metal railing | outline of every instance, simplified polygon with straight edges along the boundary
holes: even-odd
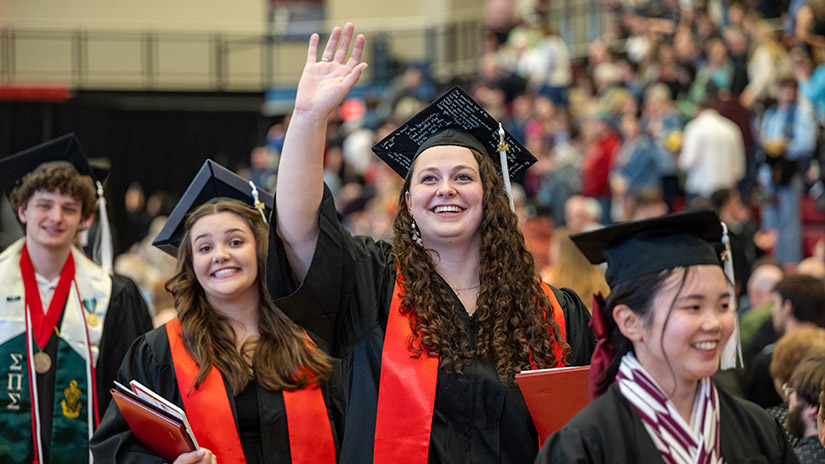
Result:
[[[260,91],[272,88],[294,88],[304,63],[307,37],[284,36],[273,34],[248,34],[213,32],[122,31],[85,29],[67,30],[28,29],[7,27],[0,29],[0,85],[20,83],[56,83],[80,90],[203,91]],[[422,27],[411,25],[368,31],[370,38],[365,58],[371,65],[366,76],[374,82],[387,82],[403,63],[410,61],[428,62],[435,78],[442,81],[473,76],[476,70],[481,38],[481,24],[476,18]],[[566,0],[554,3],[547,19],[555,25],[575,56],[583,55],[588,41],[600,35],[603,21],[595,0]]]

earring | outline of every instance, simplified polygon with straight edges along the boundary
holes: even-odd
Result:
[[[413,219],[413,221],[411,227],[411,237],[413,241],[414,242],[419,246],[423,246],[423,244],[415,223]]]

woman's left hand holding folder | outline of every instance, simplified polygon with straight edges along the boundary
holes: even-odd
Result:
[[[192,452],[182,454],[175,460],[173,464],[217,464],[216,458],[210,450],[201,447],[200,449]]]

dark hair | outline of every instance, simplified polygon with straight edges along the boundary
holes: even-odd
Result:
[[[796,390],[797,397],[801,398],[810,405],[815,405],[818,403],[823,381],[825,381],[825,355],[815,355],[800,362],[789,379],[788,384]]]
[[[31,197],[38,191],[57,192],[71,196],[77,201],[81,203],[81,218],[85,220],[97,211],[96,191],[91,177],[79,173],[74,166],[66,162],[59,163],[47,163],[42,165],[36,170],[25,175],[17,186],[13,189],[9,198],[11,206],[19,222],[17,212],[20,207],[25,208]]]
[[[178,249],[177,270],[165,285],[174,297],[175,305],[181,325],[183,345],[199,366],[195,389],[205,380],[213,365],[226,377],[236,395],[242,391],[253,377],[262,386],[270,390],[299,389],[316,382],[321,383],[328,378],[331,370],[330,358],[314,346],[304,331],[295,324],[273,304],[264,281],[268,242],[268,227],[257,210],[237,200],[222,200],[197,207],[187,218],[185,234]],[[236,347],[236,335],[226,318],[212,307],[197,279],[193,266],[193,253],[190,234],[192,226],[203,217],[224,212],[234,213],[245,221],[253,233],[256,248],[259,301],[259,339],[246,341],[239,351]]]
[[[793,317],[800,322],[811,322],[821,327],[825,327],[825,288],[821,280],[811,276],[802,274],[789,275],[775,285],[774,291],[780,294],[782,302],[790,301],[793,308]]]
[[[727,188],[722,188],[724,189],[719,189],[713,192],[710,197],[710,205],[713,210],[718,213],[730,199],[734,196],[735,192],[733,189]]]
[[[626,305],[637,315],[641,317],[645,326],[649,325],[654,317],[653,304],[656,296],[671,276],[679,270],[683,270],[675,299],[670,304],[664,324],[668,322],[674,304],[685,284],[690,272],[690,268],[678,267],[620,282],[612,287],[610,294],[601,309],[601,315],[605,323],[605,332],[608,345],[612,346],[613,352],[606,368],[598,377],[596,387],[597,395],[602,395],[614,381],[623,357],[629,352],[634,352],[632,342],[623,335],[613,317],[613,309],[619,305]]]
[[[779,80],[777,84],[777,88],[788,87],[793,88],[795,91],[797,88],[797,82],[794,78],[790,77],[786,77]]]
[[[533,257],[528,251],[515,214],[511,211],[499,171],[489,157],[470,149],[478,163],[483,188],[479,277],[481,286],[477,301],[478,341],[475,350],[470,348],[470,338],[448,292],[437,273],[428,250],[412,241],[410,234],[413,219],[406,206],[405,195],[409,190],[414,169],[410,169],[399,197],[397,213],[393,225],[393,255],[404,277],[405,290],[401,311],[410,314],[410,322],[413,333],[409,348],[417,354],[438,355],[443,368],[461,374],[475,355],[495,362],[497,375],[503,382],[512,382],[516,373],[531,367],[531,359],[540,368],[552,367],[565,359],[556,359],[553,349],[554,345],[561,347],[566,358],[570,351],[553,317],[553,310],[549,300],[539,286],[540,278],[536,272]]]

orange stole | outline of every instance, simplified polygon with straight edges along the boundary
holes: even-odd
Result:
[[[222,464],[246,463],[236,427],[226,427],[235,423],[222,375],[214,365],[198,389],[193,388],[199,367],[182,344],[180,321],[176,318],[167,323],[166,327],[178,385],[188,419],[199,445],[210,450]],[[336,463],[335,449],[329,418],[321,390],[318,386],[311,386],[295,391],[282,391],[286,412],[292,464]]]
[[[403,277],[399,269],[394,287],[382,352],[375,434],[373,464],[381,464],[399,462],[414,464],[427,464],[438,369],[438,358],[424,354],[417,358],[411,356],[408,342],[413,334],[410,324],[410,316],[400,312],[403,299],[400,295],[404,292]],[[549,286],[542,282],[541,287],[550,300],[554,318],[560,328],[560,336],[564,341],[566,334],[563,310]],[[555,342],[553,349],[557,359],[562,359],[563,349]],[[536,369],[531,354],[531,367]],[[557,367],[565,367],[560,361]]]

